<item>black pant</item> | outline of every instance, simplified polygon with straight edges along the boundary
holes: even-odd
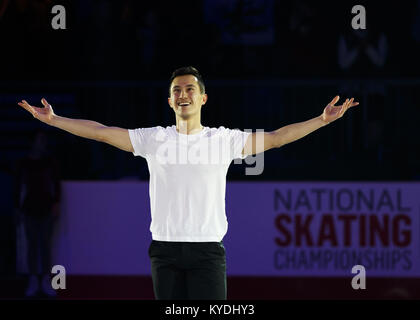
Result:
[[[41,217],[35,217],[26,215],[25,218],[25,228],[27,240],[27,256],[28,270],[30,274],[50,274],[52,266],[51,263],[51,244],[53,229],[53,217],[49,216]],[[41,261],[41,269],[38,273],[38,257]]]
[[[195,300],[226,300],[226,260],[225,249],[222,242],[175,242],[157,241],[153,240],[149,248],[149,256],[151,260],[152,275],[155,298],[161,300],[184,300],[188,299]]]

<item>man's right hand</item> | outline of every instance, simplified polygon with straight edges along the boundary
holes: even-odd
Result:
[[[33,117],[47,124],[61,129],[78,136],[106,143],[128,152],[134,152],[129,135],[129,131],[126,129],[115,127],[109,127],[97,122],[89,120],[68,118],[55,115],[52,108],[44,98],[41,101],[44,106],[43,108],[34,107],[30,105],[24,100],[18,104],[32,114]]]
[[[33,115],[33,117],[47,124],[50,124],[52,120],[55,115],[51,106],[43,97],[41,101],[44,106],[43,108],[35,107],[30,105],[26,100],[22,100],[22,102],[18,102],[18,105],[22,107]]]

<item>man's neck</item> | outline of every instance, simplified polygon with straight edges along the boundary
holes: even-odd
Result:
[[[201,124],[199,119],[195,119],[187,120],[177,119],[176,128],[177,132],[178,132],[182,134],[195,134],[200,132],[203,128]]]

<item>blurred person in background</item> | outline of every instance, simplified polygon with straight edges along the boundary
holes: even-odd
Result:
[[[49,296],[54,296],[56,292],[52,289],[50,277],[52,268],[51,261],[51,245],[54,223],[59,214],[60,194],[61,193],[58,164],[55,158],[49,153],[47,136],[45,132],[41,131],[37,131],[33,138],[33,141],[28,155],[24,158],[18,161],[16,168],[15,208],[24,225],[26,241],[26,258],[29,276],[28,285],[25,292],[25,296],[32,297],[41,292]]]
[[[390,65],[389,52],[389,37],[385,28],[381,26],[379,22],[374,21],[367,24],[366,29],[354,29],[346,25],[338,37],[337,61],[340,71],[339,75],[346,78],[339,90],[345,94],[355,93],[361,97],[370,107],[364,110],[366,114],[367,124],[364,128],[367,139],[356,139],[353,151],[360,152],[365,152],[372,166],[372,173],[382,165],[384,164],[384,157],[385,147],[382,137],[387,134],[384,125],[386,108],[384,108],[386,102],[385,95],[386,89],[383,83],[374,79],[379,79],[388,73]],[[363,78],[368,80],[363,82],[356,80],[352,82],[352,78],[356,79]],[[357,145],[362,142],[364,145]]]

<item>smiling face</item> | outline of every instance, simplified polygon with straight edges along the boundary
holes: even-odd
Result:
[[[207,98],[207,94],[201,93],[198,81],[196,77],[192,75],[184,75],[176,77],[172,82],[170,89],[170,97],[168,98],[168,102],[170,106],[174,111],[177,117],[179,117],[185,120],[191,119],[192,117],[200,115],[202,105],[206,104]]]

